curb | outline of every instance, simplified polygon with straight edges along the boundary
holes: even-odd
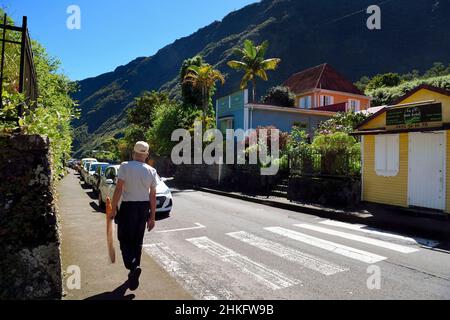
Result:
[[[418,216],[399,210],[394,210],[389,218],[374,215],[362,217],[363,213],[328,210],[310,206],[292,203],[284,203],[269,199],[261,199],[250,196],[201,187],[196,187],[193,189],[231,198],[237,199],[269,206],[282,209],[339,221],[356,224],[363,224],[371,227],[382,228],[383,230],[405,234],[417,237],[426,237],[434,240],[445,241],[450,241],[450,220],[440,219]]]

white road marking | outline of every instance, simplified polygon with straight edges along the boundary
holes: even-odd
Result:
[[[291,278],[278,271],[271,269],[264,265],[253,261],[247,257],[240,254],[211,240],[207,237],[201,237],[197,238],[185,239],[199,248],[218,258],[224,262],[229,263],[233,265],[243,272],[254,277],[257,281],[274,290],[285,288],[301,283],[299,280]]]
[[[166,230],[156,231],[158,233],[163,233],[176,232],[190,230],[202,229],[206,228],[205,226],[199,223],[195,223],[196,227],[181,228],[177,229]]]
[[[325,220],[320,222],[321,224],[353,230],[369,234],[377,235],[378,236],[387,237],[424,246],[424,247],[433,248],[439,245],[439,242],[434,240],[422,238],[411,237],[403,236],[399,234],[387,232],[383,231],[360,224],[356,224],[346,223],[338,221],[332,220]]]
[[[307,224],[295,224],[296,227],[302,228],[322,233],[339,237],[346,239],[355,241],[376,246],[391,250],[402,253],[410,253],[417,252],[419,249],[404,246],[397,244],[384,241],[372,238],[356,235],[335,230],[313,225]]]
[[[181,283],[187,289],[199,299],[204,300],[232,300],[236,299],[231,292],[223,288],[213,288],[205,281],[194,273],[190,271],[184,266],[185,264],[179,256],[163,243],[155,243],[157,244],[143,245],[144,250],[156,260],[167,272]]]
[[[324,275],[329,276],[341,272],[349,270],[348,268],[344,268],[324,260],[283,245],[254,235],[243,231],[237,232],[228,233],[227,235],[250,245],[271,253],[278,256],[307,268],[318,272]]]
[[[287,229],[280,227],[270,227],[264,229],[269,231],[289,238],[298,241],[341,255],[370,264],[373,264],[386,259],[388,258],[382,256],[365,251],[357,249],[340,244],[325,240],[311,236],[295,231]]]

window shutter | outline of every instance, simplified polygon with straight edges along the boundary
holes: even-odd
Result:
[[[390,135],[387,137],[388,141],[387,146],[388,146],[387,155],[388,155],[387,162],[387,171],[394,173],[398,172],[399,168],[399,135]]]
[[[384,135],[377,135],[375,138],[375,169],[378,175],[382,174],[382,172],[386,171],[386,136]]]
[[[377,175],[386,177],[391,176],[396,176],[399,171],[399,134],[393,135],[379,135],[375,137],[375,170]]]

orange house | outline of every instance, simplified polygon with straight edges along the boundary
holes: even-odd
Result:
[[[351,82],[335,71],[329,64],[325,63],[320,65],[297,73],[291,76],[283,85],[289,88],[296,96],[296,106],[300,108],[339,112],[352,111],[356,112],[370,108],[370,97],[366,96]]]

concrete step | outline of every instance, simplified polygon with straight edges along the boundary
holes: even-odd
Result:
[[[287,192],[288,188],[288,186],[286,185],[276,185],[273,189],[273,190]]]
[[[276,190],[274,190],[271,192],[271,196],[274,196],[283,198],[287,198],[287,192],[280,191]]]

